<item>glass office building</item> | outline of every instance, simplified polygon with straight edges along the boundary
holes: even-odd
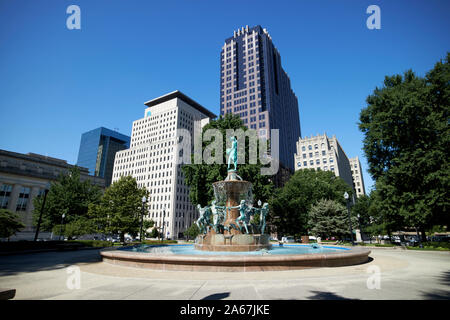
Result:
[[[98,176],[105,179],[105,185],[108,186],[111,184],[115,156],[116,152],[130,147],[130,137],[109,129],[101,127],[82,134],[78,156],[77,165],[79,166],[88,168],[90,175]]]

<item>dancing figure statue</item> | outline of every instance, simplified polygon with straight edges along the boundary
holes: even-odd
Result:
[[[259,208],[260,214],[260,226],[261,234],[264,234],[266,225],[266,216],[267,216],[269,211],[268,204],[269,203],[264,203],[262,208],[260,210]]]
[[[203,209],[198,203],[197,208],[199,211],[199,217],[196,222],[196,223],[199,228],[201,233],[203,233],[203,234],[207,232],[207,227],[209,224],[209,218],[211,214],[211,211],[209,207],[207,206],[206,205]]]
[[[249,213],[251,210],[252,209],[248,207],[245,200],[241,200],[240,204],[239,206],[231,207],[232,208],[238,208],[240,213],[240,216],[235,220],[237,225],[240,226],[240,221],[243,224],[247,234],[249,233],[247,225],[250,217]]]
[[[223,223],[225,219],[226,212],[224,211],[225,207],[223,206],[217,206],[216,204],[216,200],[213,200],[210,209],[213,216],[213,225],[212,225],[216,233],[223,233]]]
[[[230,170],[231,164],[232,162],[234,166],[234,171],[238,170],[237,169],[237,145],[238,145],[236,137],[234,137],[234,136],[229,139],[232,141],[232,146],[226,150],[227,155],[229,154],[228,160],[227,165],[228,163],[227,169]]]

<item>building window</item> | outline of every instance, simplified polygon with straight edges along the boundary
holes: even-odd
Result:
[[[5,209],[7,208],[12,190],[12,185],[3,184],[0,189],[0,208]]]
[[[301,167],[301,162],[298,162],[297,165],[299,167]]]
[[[30,192],[30,188],[26,187],[22,187],[17,201],[16,211],[26,211],[27,206]]]
[[[306,150],[305,146],[302,146],[302,151],[306,151]]]
[[[309,145],[308,148],[308,150],[312,150],[312,145]]]

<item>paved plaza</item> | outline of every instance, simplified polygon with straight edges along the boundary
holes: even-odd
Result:
[[[361,265],[333,268],[321,268],[291,271],[247,272],[202,272],[156,271],[116,266],[101,262],[98,249],[66,252],[51,252],[6,256],[0,257],[0,288],[16,288],[16,299],[181,299],[191,300],[214,299],[235,299],[239,300],[256,299],[428,299],[450,299],[450,252],[418,251],[380,248],[372,250],[370,262]],[[78,282],[73,278],[79,270],[79,287],[73,285]]]

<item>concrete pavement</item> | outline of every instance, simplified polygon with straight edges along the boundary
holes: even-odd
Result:
[[[205,299],[234,299],[238,300],[257,299],[427,299],[450,299],[450,252],[372,249],[371,261],[362,265],[334,268],[323,268],[289,271],[249,272],[244,273],[236,272],[202,272],[156,271],[110,265],[100,261],[97,250],[62,252],[53,252],[0,257],[0,287],[16,288],[16,299],[161,299],[165,300],[176,299],[198,300]]]

